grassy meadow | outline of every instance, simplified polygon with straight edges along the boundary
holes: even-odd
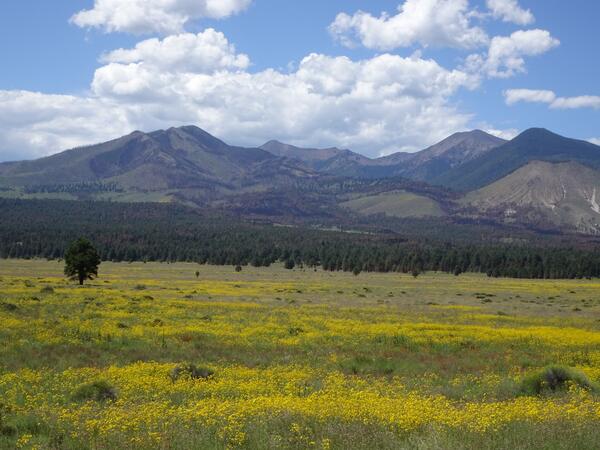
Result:
[[[244,267],[238,274],[233,268],[187,264],[101,264],[100,278],[81,287],[64,279],[60,262],[0,260],[0,448],[5,449],[264,449],[600,449],[600,280],[529,280],[495,279],[477,275],[448,275],[350,274],[298,269]],[[571,368],[577,376],[553,390],[543,384],[535,389],[536,376],[549,365]]]

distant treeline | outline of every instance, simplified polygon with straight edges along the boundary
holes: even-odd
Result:
[[[23,191],[28,194],[47,193],[88,193],[111,192],[123,192],[123,190],[118,184],[113,182],[109,183],[99,182],[85,182],[62,184],[41,185],[29,186],[25,187]]]
[[[0,200],[0,258],[62,258],[69,243],[79,237],[87,237],[95,244],[103,260],[122,261],[188,261],[203,264],[268,266],[281,261],[288,267],[320,267],[332,271],[421,273],[427,271],[441,271],[450,273],[479,272],[498,277],[533,278],[575,278],[600,276],[600,250],[596,247],[586,249],[578,248],[476,243],[471,245],[409,238],[391,234],[347,233],[301,228],[253,224],[226,217],[209,216],[200,211],[176,205],[162,204],[129,204],[105,202],[77,202],[50,200]]]

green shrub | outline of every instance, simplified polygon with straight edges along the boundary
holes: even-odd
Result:
[[[17,429],[12,425],[6,424],[6,420],[12,411],[12,407],[4,403],[0,402],[0,436],[4,436],[11,437],[17,435]]]
[[[4,425],[0,426],[0,436],[12,437],[16,436],[18,431],[17,428],[11,425]]]
[[[16,311],[18,308],[18,306],[14,304],[5,302],[0,302],[0,308],[4,309],[5,311],[12,312]]]
[[[169,375],[173,383],[182,377],[186,377],[195,380],[204,379],[208,379],[214,375],[214,371],[208,368],[198,367],[193,364],[187,364],[185,365],[179,366],[172,369]]]
[[[110,400],[113,401],[117,399],[116,389],[106,381],[101,380],[83,384],[78,387],[73,396],[73,400],[78,401],[86,401],[93,400],[101,402]]]
[[[43,294],[53,294],[54,292],[54,291],[53,287],[49,286],[45,286],[39,291]]]
[[[584,374],[576,369],[560,366],[550,366],[536,373],[529,375],[522,381],[520,390],[522,394],[529,395],[540,395],[545,393],[566,390],[569,385],[576,385],[582,388],[592,391],[598,390],[597,386]]]
[[[290,327],[288,331],[291,336],[297,336],[304,332],[304,331],[302,328],[298,327]]]

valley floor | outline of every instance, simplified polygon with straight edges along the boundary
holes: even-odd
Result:
[[[0,260],[0,448],[61,449],[222,449],[226,448],[381,449],[599,449],[600,395],[594,388],[600,381],[600,281],[514,280],[472,275],[443,275],[353,274],[278,268],[245,268],[238,274],[232,268],[186,264],[101,264],[99,279],[80,287],[64,279],[60,262]],[[562,390],[533,393],[524,389],[523,379],[550,365],[569,367],[585,373],[592,390],[572,382]],[[199,370],[173,370],[194,364]]]

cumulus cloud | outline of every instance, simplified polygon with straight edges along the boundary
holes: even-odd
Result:
[[[480,54],[470,55],[467,59],[466,67],[471,71],[483,73],[494,78],[508,78],[520,73],[525,72],[525,56],[538,56],[560,45],[560,41],[552,36],[549,31],[538,29],[532,30],[520,30],[513,33],[509,36],[497,36],[492,39],[487,54]]]
[[[195,124],[234,144],[256,145],[273,138],[292,142],[298,145],[336,145],[348,147],[371,156],[402,150],[417,150],[460,129],[466,129],[472,116],[457,110],[451,103],[452,96],[459,90],[477,88],[478,77],[459,70],[448,70],[433,60],[414,55],[406,58],[397,55],[385,54],[356,62],[348,58],[312,54],[303,59],[292,73],[270,69],[251,73],[246,67],[250,63],[236,53],[223,36],[210,29],[199,35],[187,34],[163,39],[145,41],[130,49],[121,49],[104,56],[105,65],[96,71],[88,97],[56,96],[4,90],[0,102],[0,153],[5,160],[9,150],[17,149],[21,158],[53,153],[72,146],[97,142],[125,134],[134,129],[150,130],[185,124]],[[198,42],[214,42],[208,57],[201,52],[200,62],[187,62],[180,49],[196,51]]]
[[[156,38],[145,40],[139,43],[132,49],[118,49],[104,55],[100,60],[106,63],[115,63],[126,64],[139,63],[159,69],[184,72],[209,73],[219,70],[230,69],[246,69],[250,62],[248,56],[244,54],[237,54],[234,46],[230,44],[224,34],[213,29],[209,29],[197,34],[186,33],[169,36],[162,40]]]
[[[407,0],[398,7],[398,14],[391,16],[385,13],[377,17],[363,11],[359,11],[353,15],[342,13],[338,15],[333,23],[329,26],[329,30],[333,37],[345,46],[352,46],[359,43],[368,48],[385,51],[417,44],[425,46],[432,46],[462,48],[474,48],[484,45],[488,42],[488,37],[483,29],[472,24],[473,11],[469,9],[468,0]]]
[[[517,0],[486,0],[490,13],[484,14],[471,7],[468,0],[407,0],[398,6],[398,14],[392,15],[383,12],[379,17],[363,11],[359,11],[352,15],[340,13],[329,27],[330,34],[343,45],[350,47],[361,45],[370,49],[385,51],[416,45],[466,49],[487,48],[486,52],[469,55],[464,64],[465,70],[484,76],[496,78],[506,78],[525,72],[525,58],[543,54],[561,43],[547,31],[539,29],[517,31],[508,36],[497,36],[490,38],[484,29],[474,24],[474,20],[492,16],[497,19],[521,25],[527,25],[534,21],[533,14],[520,6]]]
[[[517,0],[487,0],[487,6],[495,18],[501,19],[501,20],[519,25],[528,25],[536,21],[530,10],[526,10],[520,6]]]
[[[80,11],[71,18],[71,22],[82,28],[100,28],[107,32],[126,32],[136,34],[156,33],[167,34],[181,32],[190,21],[202,18],[209,18],[218,19],[227,17],[245,10],[250,4],[252,0],[96,0],[92,9]]]
[[[158,115],[176,121],[191,121],[218,135],[239,143],[256,144],[271,138],[293,141],[298,144],[334,144],[349,147],[373,155],[386,148],[392,149],[418,147],[428,137],[440,137],[466,123],[469,117],[458,112],[447,102],[458,89],[476,87],[477,80],[462,71],[444,69],[434,61],[386,54],[362,61],[353,61],[348,58],[311,54],[302,60],[294,73],[284,73],[271,69],[255,73],[227,70],[211,73],[168,71],[142,62],[135,64],[110,63],[96,72],[92,86],[93,92],[100,97],[123,103],[145,103],[145,110],[151,115]]]
[[[118,105],[102,99],[62,95],[54,95],[25,91],[0,91],[0,160],[14,160],[34,158],[49,155],[59,150],[75,147],[83,144],[96,142],[128,133],[132,131],[132,125],[127,112]]]
[[[592,144],[599,145],[600,147],[600,138],[593,138],[589,139],[589,142],[594,143]]]
[[[466,0],[406,0],[393,16],[383,15],[376,17],[361,11],[352,16],[340,14],[329,29],[342,43],[358,42],[372,49],[385,50],[418,44],[424,46],[445,46],[466,49],[488,46],[489,52],[470,56],[464,68],[448,69],[416,52],[408,58],[386,53],[363,60],[312,54],[287,71],[271,69],[253,72],[249,57],[238,52],[222,33],[209,29],[199,33],[181,32],[189,22],[203,17],[222,18],[239,12],[248,7],[252,0],[95,0],[93,8],[76,14],[71,21],[79,26],[140,34],[154,32],[172,34],[163,38],[146,39],[131,48],[122,48],[103,54],[86,96],[62,96],[20,91],[0,91],[0,159],[30,158],[53,153],[67,148],[114,138],[136,129],[148,130],[193,123],[234,144],[256,145],[273,138],[307,146],[334,145],[348,147],[370,156],[420,149],[458,130],[467,129],[472,117],[453,106],[452,98],[460,89],[476,89],[485,75],[503,77],[524,71],[524,57],[541,54],[559,43],[545,30],[519,31],[508,37],[489,38],[483,29],[472,23],[479,16]],[[489,126],[495,134],[507,137],[515,130],[496,130]],[[563,107],[585,101],[581,99],[566,101]]]
[[[548,104],[552,109],[574,109],[587,108],[600,109],[600,96],[587,95],[571,97],[558,97],[553,91],[545,90],[515,89],[509,89],[504,92],[505,100],[508,105],[513,105],[519,102],[540,103]]]

